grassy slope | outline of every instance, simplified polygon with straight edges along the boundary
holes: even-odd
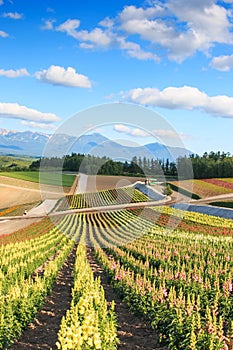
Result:
[[[0,169],[8,168],[12,166],[12,164],[14,164],[20,167],[29,167],[29,165],[36,159],[28,157],[12,156],[8,156],[0,155]]]
[[[57,186],[60,185],[60,174],[56,173],[43,173],[40,177],[40,173],[35,171],[36,172],[24,171],[26,172],[20,171],[16,171],[18,172],[0,172],[0,176],[7,176],[12,178],[24,180],[39,183],[39,182],[45,184]],[[66,187],[71,187],[75,178],[75,175],[71,175],[63,174],[62,177],[62,185]]]

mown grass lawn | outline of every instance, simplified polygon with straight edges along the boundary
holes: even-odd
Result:
[[[34,182],[36,183],[40,183],[57,186],[61,185],[61,177],[59,173],[51,172],[45,172],[41,173],[37,171],[32,171],[34,172],[28,171],[18,171],[16,172],[0,172],[0,176],[5,176],[17,179]],[[75,177],[75,175],[62,174],[62,185],[65,187],[71,187],[74,181]]]

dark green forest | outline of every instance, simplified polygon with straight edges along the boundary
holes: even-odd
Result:
[[[176,178],[178,176],[185,179],[192,178],[196,179],[226,177],[233,177],[233,158],[230,153],[220,152],[206,152],[201,156],[192,154],[188,157],[182,157],[178,158],[176,163],[168,160],[149,159],[134,156],[131,161],[119,162],[106,157],[98,157],[91,155],[78,154],[73,153],[62,158],[53,157],[53,158],[39,159],[31,163],[28,170],[39,170],[40,166],[46,169],[63,169],[63,171],[81,172],[88,174],[113,175],[148,176],[152,176],[156,177],[163,176],[168,176]]]
[[[185,170],[190,163],[191,162],[193,174],[193,179],[216,178],[224,178],[233,177],[233,159],[232,155],[228,152],[229,153],[221,152],[213,152],[213,151],[209,153],[205,152],[202,156],[192,154],[188,157],[178,158],[177,162],[177,166],[179,173],[183,173],[185,178]]]
[[[81,172],[88,174],[111,175],[150,176],[167,175],[176,176],[177,173],[176,164],[168,160],[158,160],[143,158],[134,156],[131,161],[119,162],[106,157],[99,157],[88,155],[73,153],[62,158],[52,157],[53,158],[40,159],[33,161],[29,167],[29,170],[33,170],[46,169],[63,169],[63,171]]]

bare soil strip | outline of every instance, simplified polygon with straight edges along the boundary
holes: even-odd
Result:
[[[155,332],[143,319],[135,315],[131,312],[127,306],[118,296],[114,291],[112,286],[109,283],[107,277],[104,272],[101,266],[98,264],[93,252],[90,248],[87,248],[87,257],[90,264],[94,273],[95,277],[100,277],[102,286],[103,286],[105,293],[106,300],[110,303],[113,299],[115,303],[115,311],[117,315],[118,335],[120,342],[118,349],[121,350],[166,350],[166,348],[159,347],[157,334]]]
[[[8,350],[26,350],[30,349],[35,350],[55,350],[56,349],[57,334],[59,330],[62,316],[65,315],[70,306],[71,298],[71,291],[73,284],[73,278],[72,273],[75,261],[76,245],[71,253],[70,253],[58,275],[58,277],[51,294],[46,298],[44,306],[38,314],[35,319],[23,333],[21,336]]]

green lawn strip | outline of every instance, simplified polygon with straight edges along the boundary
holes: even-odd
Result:
[[[221,201],[223,202],[219,201],[221,202],[213,202],[209,203],[209,205],[221,207],[228,208],[232,208],[233,210],[233,201]]]
[[[40,172],[34,171],[33,172],[29,171],[19,171],[15,172],[0,172],[0,175],[22,180],[38,183],[40,182],[41,183],[50,185],[59,186],[60,184],[61,177],[59,173],[48,172],[40,174]],[[62,185],[66,187],[71,187],[74,181],[75,177],[75,175],[62,174]]]

